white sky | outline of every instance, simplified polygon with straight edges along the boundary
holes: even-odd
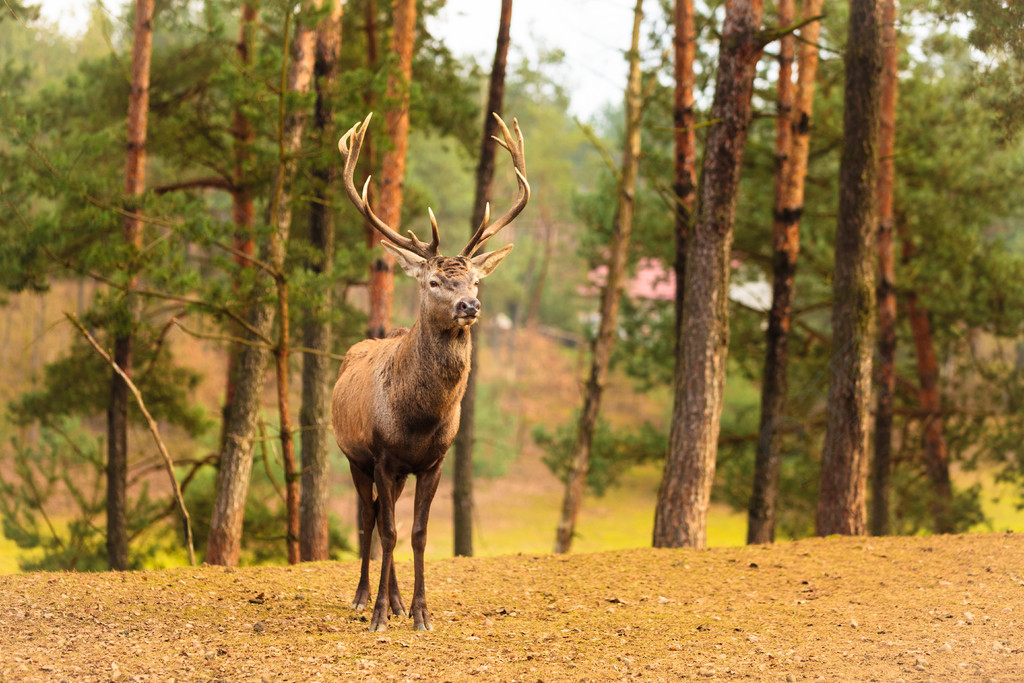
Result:
[[[629,44],[634,0],[514,0],[512,14],[510,64],[524,55],[533,60],[542,48],[557,48],[565,51],[566,63],[559,80],[572,92],[573,113],[587,118],[610,102],[618,102],[625,84],[626,66],[623,54]],[[429,24],[430,30],[444,41],[456,56],[473,56],[487,69],[492,62],[501,0],[449,0],[440,15]],[[67,33],[75,33],[87,19],[91,3],[83,0],[40,0],[43,18],[58,24]],[[104,0],[104,4],[115,13],[124,0]],[[647,0],[653,11],[655,2]]]

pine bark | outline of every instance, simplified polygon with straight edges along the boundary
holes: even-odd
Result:
[[[300,557],[301,561],[320,561],[329,559],[328,472],[330,441],[330,394],[332,383],[332,363],[329,356],[332,339],[329,317],[332,306],[332,288],[328,286],[319,302],[305,311],[303,323],[303,345],[311,351],[303,353],[302,380],[302,403],[300,408],[301,488],[299,509]],[[317,28],[314,70],[316,97],[314,116],[314,138],[320,141],[321,150],[334,150],[334,111],[332,100],[337,82],[341,43],[342,1],[334,0],[330,13]],[[308,204],[311,253],[306,265],[311,272],[321,275],[333,271],[335,231],[334,215],[331,209],[336,164],[328,161],[323,152],[312,165],[311,174],[314,180],[314,199]]]
[[[127,495],[128,446],[128,385],[115,371],[112,375],[108,413],[107,499],[107,533],[106,544],[108,563],[112,570],[128,570]],[[154,5],[153,0],[136,0],[131,78],[127,124],[127,148],[124,193],[129,202],[143,194],[145,187],[145,170]],[[122,331],[114,336],[114,361],[130,378],[132,370],[135,339],[132,331]],[[136,207],[129,207],[123,222],[122,237],[126,245],[136,250],[142,247],[143,226]],[[130,284],[126,302],[134,325],[140,316],[140,302],[130,291],[135,282],[134,278]]]
[[[681,367],[682,359],[681,331],[685,285],[686,241],[692,227],[696,202],[696,143],[695,80],[694,64],[696,55],[696,22],[693,0],[676,0],[674,9],[673,66],[675,84],[673,106],[674,178],[673,187],[675,203],[674,222],[675,255],[674,266],[676,280],[675,295],[675,327],[676,333],[675,356],[676,368]]]
[[[880,20],[877,0],[851,0],[845,63],[846,77],[843,146],[839,183],[839,216],[836,231],[832,318],[833,343],[830,358],[828,404],[816,522],[818,535],[842,534],[859,535],[867,532],[866,493],[868,476],[872,358],[875,346],[876,303],[875,281],[877,246],[877,193],[880,84],[882,67]]]
[[[798,76],[795,94],[791,94],[792,82],[783,76],[793,58],[795,37],[791,34],[783,38],[780,57],[776,146],[776,182],[773,218],[773,293],[766,334],[766,348],[759,434],[751,499],[748,514],[748,543],[768,543],[774,541],[781,455],[781,427],[786,420],[788,356],[788,343],[791,321],[805,181],[807,169],[814,88],[817,69],[820,22],[815,21],[802,28],[798,61]],[[779,26],[786,26],[794,21],[791,0],[779,0]],[[803,19],[819,16],[823,0],[805,0],[802,9]]]
[[[473,461],[476,391],[478,371],[478,331],[471,331],[472,337],[471,363],[466,389],[461,402],[461,420],[454,444],[453,531],[454,555],[459,556],[473,556],[472,524],[473,504]],[[475,198],[470,228],[470,237],[484,220],[485,208],[490,198],[495,167],[496,143],[493,136],[500,134],[492,113],[500,115],[503,110],[507,57],[510,40],[510,28],[512,0],[502,0],[495,54],[490,77],[480,154],[476,174]]]
[[[417,8],[415,0],[393,0],[393,26],[390,49],[396,58],[395,67],[388,76],[385,95],[386,127],[390,145],[383,153],[381,161],[381,178],[377,214],[381,220],[401,234],[400,229],[408,139],[411,77]],[[381,249],[370,267],[368,338],[382,338],[387,334],[391,323],[394,285],[394,257],[388,252]]]
[[[756,65],[762,50],[759,34],[763,5],[762,0],[736,0],[727,4],[719,51],[719,66],[710,120],[715,122],[709,131],[705,149],[697,220],[687,241],[683,309],[681,365],[677,367],[674,383],[675,397],[669,447],[655,515],[654,545],[660,547],[707,547],[706,525],[711,487],[714,478],[728,342],[728,293],[731,246],[740,173],[751,114],[751,99]]]
[[[554,553],[566,553],[570,551],[578,515],[582,502],[594,434],[616,334],[618,312],[625,272],[627,255],[631,233],[641,144],[641,121],[643,109],[639,52],[640,29],[643,16],[642,0],[636,0],[629,61],[629,72],[625,97],[625,139],[617,193],[617,202],[612,234],[608,249],[608,275],[602,294],[599,327],[593,343],[589,377],[584,390],[584,400],[578,423],[560,521],[557,528]]]
[[[218,464],[216,487],[207,545],[206,564],[233,566],[238,564],[241,542],[245,504],[252,468],[257,426],[270,351],[266,344],[273,324],[274,310],[272,305],[257,303],[250,307],[246,319],[250,330],[246,332],[246,341],[236,359],[234,377],[235,394],[227,408],[222,447]],[[258,302],[269,296],[270,284],[265,276],[260,276],[254,289],[254,301]]]
[[[253,239],[254,217],[254,206],[251,190],[248,183],[247,166],[251,158],[251,146],[254,135],[252,126],[239,103],[234,109],[232,129],[233,163],[231,188],[232,202],[232,219],[235,232],[233,238],[234,263],[240,268],[251,268],[255,250],[255,243]],[[257,16],[257,9],[250,2],[243,2],[236,53],[240,65],[245,69],[252,63],[254,46],[254,26]],[[222,411],[222,431],[220,443],[223,449],[224,434],[223,427],[226,423],[230,405],[234,398],[236,389],[234,381],[237,361],[243,346],[238,342],[232,343],[227,365],[225,401]],[[240,325],[233,323],[231,327],[232,335],[241,339],[245,334]],[[240,277],[235,280],[234,289],[237,295],[239,288]]]
[[[896,28],[896,0],[882,0],[882,27],[883,65],[880,110],[878,193],[878,366],[875,379],[877,388],[874,443],[874,456],[872,477],[871,530],[872,535],[887,535],[890,530],[889,507],[892,460],[892,433],[894,409],[897,305],[895,287],[894,226],[894,167],[895,125],[898,75],[898,48]]]

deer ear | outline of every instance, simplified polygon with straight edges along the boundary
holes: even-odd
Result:
[[[402,268],[404,272],[413,277],[418,277],[426,260],[418,255],[403,249],[387,241],[382,240],[381,245],[395,256],[397,262]]]
[[[497,250],[478,255],[471,259],[472,263],[476,270],[479,277],[484,278],[493,272],[500,263],[510,252],[514,245],[510,244]]]

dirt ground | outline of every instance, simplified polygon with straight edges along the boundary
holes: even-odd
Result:
[[[368,633],[366,615],[349,608],[359,568],[353,562],[236,569],[205,567],[130,573],[28,574],[0,577],[0,681],[126,681],[491,680],[510,681],[715,679],[861,681],[1024,681],[1024,535],[992,534],[920,538],[834,538],[704,551],[643,549],[568,556],[530,555],[432,561],[427,563],[427,590],[435,631],[413,632],[410,619],[395,619],[386,633]],[[402,562],[397,574],[407,600],[411,595],[412,563]]]

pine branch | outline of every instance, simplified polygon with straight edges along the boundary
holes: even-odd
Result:
[[[192,179],[169,184],[152,187],[151,190],[158,195],[162,195],[171,192],[192,189],[222,189],[229,192],[237,190],[236,186],[228,179],[218,176],[211,176],[209,177]]]
[[[761,45],[763,47],[790,34],[811,23],[823,19],[825,14],[815,16],[806,18],[784,27],[779,27],[767,28],[760,31],[758,38]]]
[[[109,355],[96,341],[74,314],[65,312],[65,316],[78,330],[93,347],[98,354],[111,366],[114,371],[125,383],[134,396],[142,414],[146,420],[165,464],[184,525],[186,544],[190,566],[196,565],[190,516],[182,496],[181,490],[174,472],[173,462],[159,433],[158,425],[145,406],[141,393],[128,375]]]

